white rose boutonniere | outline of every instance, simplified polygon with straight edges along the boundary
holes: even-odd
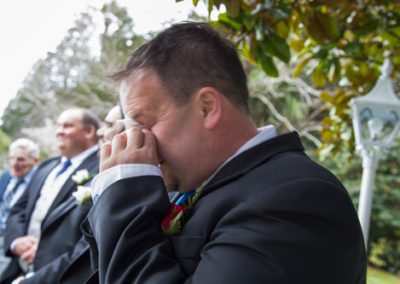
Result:
[[[77,189],[78,190],[72,193],[72,194],[76,200],[77,204],[79,204],[80,205],[88,202],[91,201],[91,189],[90,187],[82,186],[78,186]]]
[[[76,172],[71,178],[78,186],[77,187],[77,191],[73,192],[72,194],[73,196],[76,200],[77,204],[81,205],[88,202],[92,200],[91,193],[91,188],[87,186],[83,186],[86,184],[95,176],[93,174],[89,173],[87,169],[83,169]]]
[[[82,169],[84,170],[77,171],[71,178],[75,183],[79,185],[83,185],[87,183],[87,182],[93,178],[93,175],[89,173],[87,169]]]

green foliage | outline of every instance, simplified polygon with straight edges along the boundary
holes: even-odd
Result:
[[[369,247],[368,251],[370,264],[395,273],[400,273],[400,206],[400,181],[399,176],[400,166],[400,162],[398,158],[400,154],[400,144],[393,148],[385,159],[380,162],[376,176],[369,237]],[[361,185],[362,166],[360,157],[356,157],[352,160],[351,154],[343,150],[336,157],[328,156],[321,163],[334,172],[345,185],[351,196],[356,207],[358,207],[359,189]]]
[[[307,144],[308,152],[337,174],[345,184],[357,206],[362,169],[360,159],[354,156],[354,140],[349,107],[349,103],[352,98],[366,94],[371,90],[380,74],[380,67],[386,58],[390,58],[394,66],[392,73],[393,78],[400,78],[400,1],[374,0],[364,0],[360,1],[346,0],[332,1],[328,0],[308,1],[284,0],[277,1],[267,0],[208,0],[204,0],[209,7],[216,9],[219,13],[218,20],[211,24],[223,28],[222,32],[232,39],[249,62],[257,65],[267,75],[278,79],[282,77],[282,63],[292,70],[290,80],[301,79],[319,93],[318,103],[314,100],[305,107],[306,111],[296,114],[290,106],[295,101],[301,106],[301,100],[296,93],[288,94],[290,86],[281,85],[282,89],[281,96],[271,94],[267,89],[250,99],[250,106],[257,123],[273,123],[288,130],[297,129],[303,137],[310,138],[309,134],[316,136],[315,132],[305,131],[306,128],[319,129],[319,139],[310,139],[315,143]],[[400,151],[398,145],[385,160],[381,161],[377,175],[370,232],[370,261],[373,265],[393,271],[400,271],[400,209],[400,196],[399,161]],[[299,119],[307,121],[302,123]]]
[[[398,276],[388,273],[379,269],[374,268],[372,267],[368,267],[367,274],[367,284],[398,284],[400,280]]]
[[[12,137],[17,137],[23,128],[37,127],[44,126],[45,120],[49,118],[54,121],[59,113],[67,107],[88,107],[102,118],[117,101],[116,91],[114,83],[108,76],[117,70],[134,49],[143,43],[143,37],[133,33],[133,20],[128,14],[125,8],[119,7],[114,1],[103,6],[102,11],[92,10],[81,14],[54,52],[49,52],[45,58],[40,60],[33,66],[32,70],[25,79],[22,87],[18,92],[16,98],[12,100],[6,109],[2,118],[4,131]],[[104,21],[104,29],[100,35],[100,54],[94,54],[91,41],[94,36],[99,38],[95,32],[97,25],[92,18],[99,12]]]
[[[8,152],[8,148],[11,142],[12,142],[10,138],[7,134],[5,134],[3,130],[0,127],[0,174],[5,167],[6,165],[6,159]]]
[[[8,147],[11,142],[10,136],[9,138],[8,135],[4,133],[4,132],[0,127],[0,155],[6,154],[8,151]]]
[[[296,129],[302,137],[308,154],[314,159],[318,160],[324,166],[334,172],[344,184],[352,198],[356,209],[358,205],[358,199],[360,192],[362,169],[362,159],[345,148],[337,148],[338,155],[332,156],[329,151],[317,151],[318,145],[309,139],[310,135],[318,136],[317,128],[311,127],[321,125],[323,130],[325,121],[331,117],[324,117],[324,113],[315,112],[319,109],[314,101],[308,104],[301,94],[298,82],[284,80],[285,76],[279,79],[268,78],[260,69],[251,67],[248,76],[251,96],[249,105],[252,116],[259,127],[271,123],[277,127],[279,134]],[[399,177],[400,171],[400,147],[398,143],[379,164],[375,182],[374,198],[369,240],[369,258],[370,264],[396,273],[400,272],[400,212],[400,181]],[[338,131],[342,140],[353,143],[351,137],[352,133],[351,128]],[[326,100],[337,100],[344,104],[348,98],[344,95],[332,96],[325,92]],[[321,131],[327,135],[333,132]],[[338,111],[331,109],[332,113]]]
[[[354,97],[366,94],[374,85],[379,75],[379,69],[385,58],[390,58],[394,65],[393,75],[397,78],[400,70],[400,1],[371,0],[363,1],[343,0],[337,1],[321,0],[317,1],[273,0],[218,0],[204,0],[208,6],[219,11],[218,20],[212,24],[225,28],[225,32],[238,46],[249,61],[258,65],[268,75],[274,77],[279,76],[278,62],[292,62],[295,66],[292,73],[294,77],[300,76],[310,83],[321,92],[322,110],[326,116],[321,134],[322,144],[319,151],[326,154],[337,154],[342,146],[353,151],[352,134],[347,129],[351,128],[348,103]],[[342,139],[342,131],[346,132],[345,136],[350,139]],[[198,1],[192,1],[196,7]]]

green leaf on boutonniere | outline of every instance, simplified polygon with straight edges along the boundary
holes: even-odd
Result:
[[[198,200],[201,196],[204,187],[202,185],[197,191],[193,192],[188,192],[184,194],[177,200],[176,204],[171,204],[167,216],[165,216],[161,223],[162,228],[166,235],[174,235],[180,233],[185,222],[184,217],[186,212],[193,207]]]

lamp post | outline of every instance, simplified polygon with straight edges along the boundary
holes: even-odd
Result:
[[[387,153],[395,140],[400,129],[400,99],[395,95],[391,79],[390,81],[391,63],[386,59],[381,69],[381,75],[372,90],[365,96],[355,98],[351,100],[350,104],[352,108],[353,124],[357,154],[361,156],[363,160],[363,170],[360,194],[358,213],[364,237],[365,244],[367,247],[374,184],[375,176],[379,160]]]

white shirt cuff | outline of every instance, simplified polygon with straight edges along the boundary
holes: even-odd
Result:
[[[96,175],[92,182],[91,187],[91,192],[94,204],[98,198],[111,184],[123,179],[142,176],[158,176],[162,177],[162,173],[159,167],[154,165],[146,164],[122,164],[108,169]]]
[[[11,242],[10,247],[11,252],[13,252],[14,248],[16,244],[16,239],[15,239]]]

